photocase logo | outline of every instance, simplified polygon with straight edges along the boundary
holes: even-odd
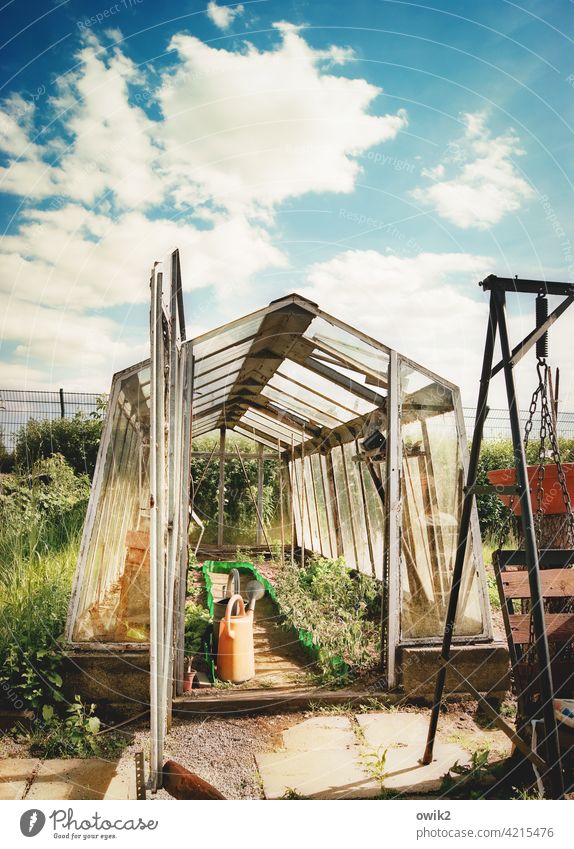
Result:
[[[30,837],[38,835],[44,827],[46,820],[45,814],[41,810],[35,809],[31,809],[22,814],[20,821],[20,828],[23,835]]]

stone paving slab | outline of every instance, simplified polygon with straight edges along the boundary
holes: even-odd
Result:
[[[0,800],[10,800],[21,799],[32,776],[34,771],[38,768],[40,761],[35,758],[6,758],[0,760]]]
[[[302,752],[324,750],[344,749],[356,746],[357,740],[351,724],[350,718],[346,716],[319,716],[307,720],[285,730],[282,735],[285,748],[292,752],[297,751]]]
[[[363,733],[366,751],[382,753],[386,750],[384,788],[389,789],[414,792],[429,792],[440,788],[442,778],[451,766],[457,761],[461,765],[470,763],[470,753],[457,744],[444,741],[438,733],[435,743],[433,760],[431,764],[424,766],[419,762],[423,755],[427,737],[429,720],[427,715],[403,712],[391,712],[387,713],[358,715],[356,718]]]
[[[26,797],[31,800],[72,800],[125,799],[130,798],[129,779],[116,775],[117,762],[97,759],[50,759],[42,763]]]
[[[357,715],[352,722],[349,716],[313,717],[283,732],[283,750],[258,754],[256,758],[266,798],[277,799],[292,791],[302,796],[322,799],[367,798],[380,795],[382,783],[369,771],[368,758],[374,753],[380,755],[386,750],[383,789],[421,793],[439,789],[443,776],[454,763],[465,764],[470,761],[470,753],[461,747],[437,737],[433,763],[424,767],[418,762],[423,753],[428,727],[427,715],[404,712],[384,712],[376,714]]]

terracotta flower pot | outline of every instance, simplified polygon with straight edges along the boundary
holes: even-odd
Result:
[[[566,513],[565,506],[555,464],[547,464],[545,470],[543,485],[544,493],[542,502],[543,514],[548,515],[557,515]],[[489,471],[486,475],[493,486],[510,486],[516,483],[516,468],[509,468]],[[527,471],[533,512],[537,511],[537,500],[536,496],[537,484],[538,466],[528,466]],[[574,505],[574,463],[563,463],[562,466],[570,499]],[[499,494],[499,498],[506,506],[510,506],[512,500],[512,511],[517,516],[521,515],[520,505],[518,495],[514,496]]]

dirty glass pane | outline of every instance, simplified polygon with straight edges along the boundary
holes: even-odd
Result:
[[[344,420],[370,412],[375,409],[375,405],[356,395],[350,390],[343,387],[325,377],[317,374],[312,370],[304,366],[289,360],[285,360],[277,374],[297,381],[310,390],[333,401],[344,413],[340,416]],[[339,415],[334,411],[335,415]]]
[[[220,367],[225,367],[229,368],[231,364],[238,362],[243,359],[250,349],[253,343],[253,339],[240,344],[233,345],[225,350],[210,355],[194,362],[194,377],[197,379],[205,375],[205,379],[208,379],[207,374],[213,370]],[[194,355],[197,353],[194,348]]]
[[[375,577],[382,581],[383,578],[384,550],[384,514],[382,501],[366,463],[361,463],[361,467],[367,511],[367,523],[370,535]],[[379,479],[384,482],[385,470],[381,463],[374,463],[373,468]]]
[[[389,359],[386,351],[368,343],[340,327],[331,324],[322,318],[318,317],[313,320],[304,336],[316,345],[316,357],[329,357],[371,377],[380,376],[386,380]]]
[[[353,506],[349,499],[349,491],[343,458],[342,447],[332,448],[332,454],[337,506],[344,558],[350,568],[358,568],[351,514]]]
[[[311,462],[311,458],[307,457],[303,462],[304,472],[306,503],[306,508],[308,512],[310,528],[310,546],[307,546],[314,552],[321,553],[321,542],[319,534],[319,529],[313,477],[313,468]]]
[[[432,381],[401,362],[400,369],[402,415],[401,437],[403,458],[402,469],[401,638],[408,639],[442,636],[454,564],[458,526],[462,504],[463,465],[452,390]],[[454,636],[476,636],[484,632],[476,561],[469,543],[458,615]]]
[[[72,606],[71,641],[122,642],[146,642],[149,638],[149,490],[148,473],[149,451],[149,398],[143,390],[149,382],[149,367],[145,366],[137,372],[119,377],[113,385],[102,445],[90,501]]]
[[[358,563],[357,567],[360,572],[369,575],[373,574],[370,552],[364,500],[363,495],[360,468],[360,464],[354,460],[358,453],[356,442],[353,441],[342,446],[346,469],[350,501],[352,506],[351,517],[353,524],[355,542],[357,551]]]
[[[282,376],[280,373],[276,373],[270,380],[268,385],[291,396],[295,396],[298,401],[309,405],[312,410],[319,410],[328,414],[339,424],[355,417],[353,411],[341,407],[334,403],[332,394],[323,396],[317,394],[311,389],[294,382],[290,379]]]
[[[212,335],[208,339],[194,343],[194,357],[198,368],[201,362],[206,357],[210,357],[219,352],[223,353],[223,349],[229,349],[229,346],[237,346],[256,334],[261,325],[262,319],[261,314],[254,317],[237,323],[232,327],[228,329],[223,328]]]
[[[300,545],[304,544],[303,537],[301,502],[300,475],[300,461],[289,462],[289,469],[292,491],[292,507],[295,529],[296,540]]]
[[[323,556],[333,558],[337,557],[336,550],[336,542],[333,546],[332,537],[332,525],[333,519],[331,506],[325,495],[324,481],[323,477],[325,461],[324,456],[316,453],[311,456],[309,460],[312,471],[316,499],[318,523],[320,542],[320,550]]]
[[[317,399],[316,406],[312,407],[307,403],[298,398],[287,395],[282,391],[269,384],[260,392],[263,396],[275,402],[288,412],[293,412],[297,416],[302,417],[312,424],[316,424],[332,428],[336,427],[341,423],[339,419],[328,413],[323,407],[327,407],[325,403],[321,404],[321,399]],[[297,396],[298,392],[298,387],[293,387],[295,391],[293,395]]]
[[[293,428],[289,425],[267,415],[262,411],[248,410],[242,417],[241,422],[248,423],[275,438],[280,437],[284,443],[290,444],[293,436],[294,443],[297,444],[302,441],[303,436],[302,432]]]

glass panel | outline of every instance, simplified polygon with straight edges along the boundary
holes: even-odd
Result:
[[[336,418],[327,413],[311,407],[298,399],[287,395],[268,384],[261,392],[262,395],[270,400],[275,402],[284,409],[304,418],[311,423],[317,423],[324,426],[332,428],[338,426],[341,422]]]
[[[362,473],[369,531],[370,535],[375,577],[382,581],[383,578],[384,552],[384,513],[381,498],[366,463],[361,463],[361,469]],[[380,463],[373,463],[373,470],[381,481],[385,481],[385,470]]]
[[[268,385],[291,396],[295,396],[298,401],[307,404],[315,410],[319,410],[329,415],[340,424],[356,416],[352,410],[345,409],[339,406],[332,401],[332,393],[323,397],[304,387],[277,373],[271,379]]]
[[[296,539],[299,544],[304,544],[303,537],[301,515],[301,500],[300,477],[300,461],[289,462],[289,468],[292,491],[292,506],[295,529],[295,533]]]
[[[308,514],[310,529],[310,545],[308,546],[313,552],[322,553],[317,514],[317,506],[315,496],[315,490],[313,478],[313,468],[311,462],[311,458],[305,458],[304,463],[304,473],[306,501],[305,506]]]
[[[247,410],[241,420],[245,423],[251,423],[253,426],[271,434],[278,435],[290,444],[291,438],[293,436],[295,444],[301,442],[303,437],[301,431],[296,430],[288,425],[273,418],[261,411]]]
[[[148,473],[149,451],[149,407],[140,387],[149,382],[149,366],[139,371],[118,379],[112,389],[104,436],[107,446],[102,443],[103,456],[99,458],[88,514],[94,518],[90,525],[87,521],[82,548],[83,554],[78,567],[72,635],[72,641],[125,642],[146,642],[149,638],[149,490]]]
[[[407,639],[442,636],[451,584],[462,501],[463,471],[460,442],[451,390],[400,364],[402,415],[401,433],[403,454],[402,477],[401,623],[401,637]],[[476,564],[470,544],[466,559],[458,618],[455,627],[455,636],[475,636],[484,633]]]
[[[357,569],[357,561],[351,516],[352,506],[349,500],[349,492],[343,459],[342,448],[338,447],[332,449],[333,468],[340,530],[343,548],[343,553],[347,566]]]
[[[233,431],[260,444],[262,444],[272,449],[278,450],[278,445],[270,439],[266,439],[250,432],[244,429],[239,426],[235,426]]]
[[[198,395],[205,395],[207,390],[211,392],[216,383],[222,379],[229,378],[230,376],[234,379],[239,372],[241,367],[242,361],[235,361],[230,364],[227,364],[207,373],[203,376],[195,379],[194,384],[194,390]]]
[[[231,389],[240,370],[225,374],[216,381],[205,386],[203,390],[199,386],[194,388],[195,395],[194,398],[194,404],[200,405],[204,405],[207,400],[210,400],[218,394],[220,394],[222,389]]]
[[[347,479],[350,501],[352,506],[351,519],[353,523],[354,535],[358,559],[357,570],[368,575],[373,575],[373,570],[370,552],[360,468],[361,464],[353,459],[358,454],[356,442],[351,442],[342,446],[347,475]]]
[[[345,420],[351,415],[361,415],[376,409],[375,405],[357,396],[353,392],[338,385],[326,377],[322,377],[306,367],[287,359],[281,366],[278,372],[279,375],[289,377],[325,397],[331,399],[340,407],[346,411]]]
[[[253,340],[248,341],[240,344],[234,345],[219,353],[215,353],[194,363],[194,377],[197,379],[214,369],[244,358],[253,344]]]
[[[208,339],[202,342],[201,341],[194,344],[194,355],[198,368],[201,361],[206,357],[210,357],[214,354],[229,346],[241,344],[247,337],[251,337],[257,333],[262,321],[261,315],[238,323],[228,329],[223,328]]]
[[[317,454],[313,454],[310,459],[310,463],[312,468],[313,480],[315,491],[320,541],[320,549],[323,556],[332,558],[336,557],[336,543],[333,547],[331,534],[332,522],[332,513],[331,506],[325,496],[323,475],[325,460],[324,456]]]
[[[317,355],[330,355],[336,360],[342,360],[352,367],[361,366],[372,374],[381,376],[386,381],[389,358],[386,352],[364,341],[347,331],[337,326],[331,324],[322,318],[318,317],[312,321],[304,336],[317,344]]]

